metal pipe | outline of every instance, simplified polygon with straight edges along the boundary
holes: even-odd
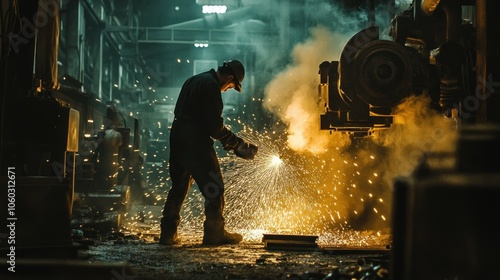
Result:
[[[476,38],[486,38],[493,35],[493,27],[488,27],[488,21],[486,16],[494,16],[495,11],[488,12],[488,0],[476,0]],[[489,42],[485,39],[480,40],[476,40],[476,50],[477,48],[476,57],[477,62],[476,65],[476,72],[477,80],[484,81],[488,74],[488,66],[487,62],[489,57],[488,46]],[[485,123],[487,120],[487,104],[486,100],[488,96],[487,86],[479,86],[477,92],[479,106],[476,115],[476,123]]]
[[[450,0],[446,1],[436,0],[422,0],[420,7],[421,11],[427,16],[432,16],[439,7],[445,13],[446,17],[446,41],[458,41],[460,37],[460,28],[462,23],[461,10],[461,5],[458,1]]]
[[[369,25],[370,27],[375,26],[376,22],[375,15],[375,0],[370,0],[370,4],[369,19]]]
[[[248,18],[255,13],[251,12],[254,9],[252,5],[248,7],[243,7],[227,13],[219,15],[217,14],[213,14],[203,17],[203,18],[165,26],[165,28],[215,28],[215,29],[224,27],[233,23],[241,22],[244,19]]]

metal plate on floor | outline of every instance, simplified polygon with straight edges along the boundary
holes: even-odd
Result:
[[[302,251],[315,250],[319,247],[316,242],[319,236],[309,235],[299,235],[277,234],[263,234],[262,241],[267,249],[276,250],[300,250]]]
[[[325,252],[329,254],[335,255],[346,254],[386,254],[390,252],[390,251],[391,250],[386,247],[382,246],[364,247],[353,247],[333,246],[324,246],[320,249]]]

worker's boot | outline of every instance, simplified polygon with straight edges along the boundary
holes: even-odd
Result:
[[[178,236],[177,229],[178,223],[172,222],[162,222],[161,227],[161,232],[159,240],[159,244],[164,245],[169,245],[180,244],[180,239]]]
[[[177,232],[171,233],[164,233],[162,232],[160,236],[159,243],[159,244],[164,245],[169,245],[180,244],[180,239],[178,236]]]
[[[216,245],[233,244],[237,244],[242,241],[242,235],[237,233],[233,233],[227,232],[224,228],[224,222],[210,222],[204,221],[204,233],[202,245]]]
[[[178,235],[177,229],[180,222],[180,209],[182,202],[184,198],[183,193],[178,193],[172,188],[169,192],[164,208],[162,212],[162,217],[160,223],[161,234],[160,235],[159,243],[163,245],[168,245],[179,244],[180,242]]]

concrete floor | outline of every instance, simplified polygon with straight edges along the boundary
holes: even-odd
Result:
[[[83,252],[91,263],[115,263],[126,262],[134,279],[150,280],[157,279],[322,279],[331,273],[339,276],[352,276],[348,280],[361,279],[362,275],[370,272],[374,273],[380,266],[388,268],[388,251],[378,248],[366,248],[362,251],[350,250],[334,250],[326,247],[308,251],[290,250],[268,250],[261,242],[244,242],[240,244],[213,247],[200,245],[200,240],[195,237],[184,241],[182,245],[168,246],[163,246],[156,243],[142,240],[120,240],[101,242]]]
[[[79,251],[82,257],[93,263],[113,263],[122,264],[130,269],[130,274],[136,279],[148,280],[159,279],[322,279],[332,272],[337,274],[337,279],[343,275],[349,280],[360,279],[360,273],[373,272],[377,269],[388,266],[388,246],[392,237],[388,234],[382,235],[378,232],[364,231],[345,231],[319,236],[316,243],[317,247],[305,249],[291,245],[285,249],[278,250],[267,248],[266,243],[262,242],[263,232],[235,230],[245,236],[239,245],[201,246],[203,234],[201,228],[181,223],[179,230],[181,244],[172,246],[162,246],[157,243],[159,233],[159,216],[163,206],[141,205],[133,205],[128,215],[122,222],[123,228],[119,235],[114,235],[107,240],[93,240],[95,244],[88,246],[87,250]],[[137,220],[139,210],[142,214],[141,222]]]
[[[202,234],[201,229],[179,227],[182,244],[171,246],[158,245],[160,206],[144,205],[135,205],[129,213],[143,213],[122,217],[120,230],[91,236],[95,231],[86,230],[83,239],[73,238],[75,247],[68,250],[70,254],[59,254],[49,247],[48,252],[54,252],[50,258],[40,257],[17,258],[16,263],[16,273],[9,273],[2,259],[0,279],[45,279],[56,280],[61,279],[110,280],[197,279],[323,279],[330,274],[330,279],[342,279],[355,280],[372,273],[387,275],[389,268],[389,253],[388,246],[391,238],[389,234],[382,235],[378,232],[365,231],[361,232],[345,231],[319,236],[314,248],[301,248],[291,245],[284,248],[274,249],[268,248],[262,240],[263,232],[239,231],[244,237],[243,242],[237,245],[211,246],[201,246]],[[86,226],[95,227],[94,223]]]
[[[388,279],[389,267],[389,255],[382,250],[370,249],[363,251],[355,251],[341,250],[335,251],[320,249],[309,251],[279,250],[267,250],[262,243],[244,242],[238,245],[216,246],[201,246],[197,239],[189,240],[181,245],[163,246],[151,241],[128,239],[120,240],[99,241],[83,250],[79,250],[77,258],[23,259],[16,260],[16,273],[8,272],[2,261],[0,279],[27,279],[57,280],[62,279],[113,280],[202,279],[335,279]],[[369,273],[386,275],[386,278],[365,278]],[[330,274],[330,278],[325,278]]]

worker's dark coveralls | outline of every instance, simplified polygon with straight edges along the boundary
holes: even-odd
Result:
[[[206,219],[204,223],[205,235],[224,235],[224,220],[223,216],[224,200],[224,185],[218,160],[214,147],[214,139],[219,140],[224,144],[236,136],[224,125],[222,116],[223,106],[220,86],[215,69],[210,70],[191,77],[184,84],[179,95],[174,112],[175,116],[170,133],[170,151],[169,168],[172,184],[162,213],[161,228],[162,232],[172,232],[176,230],[180,220],[180,213],[182,205],[194,179],[205,199],[205,213]]]

